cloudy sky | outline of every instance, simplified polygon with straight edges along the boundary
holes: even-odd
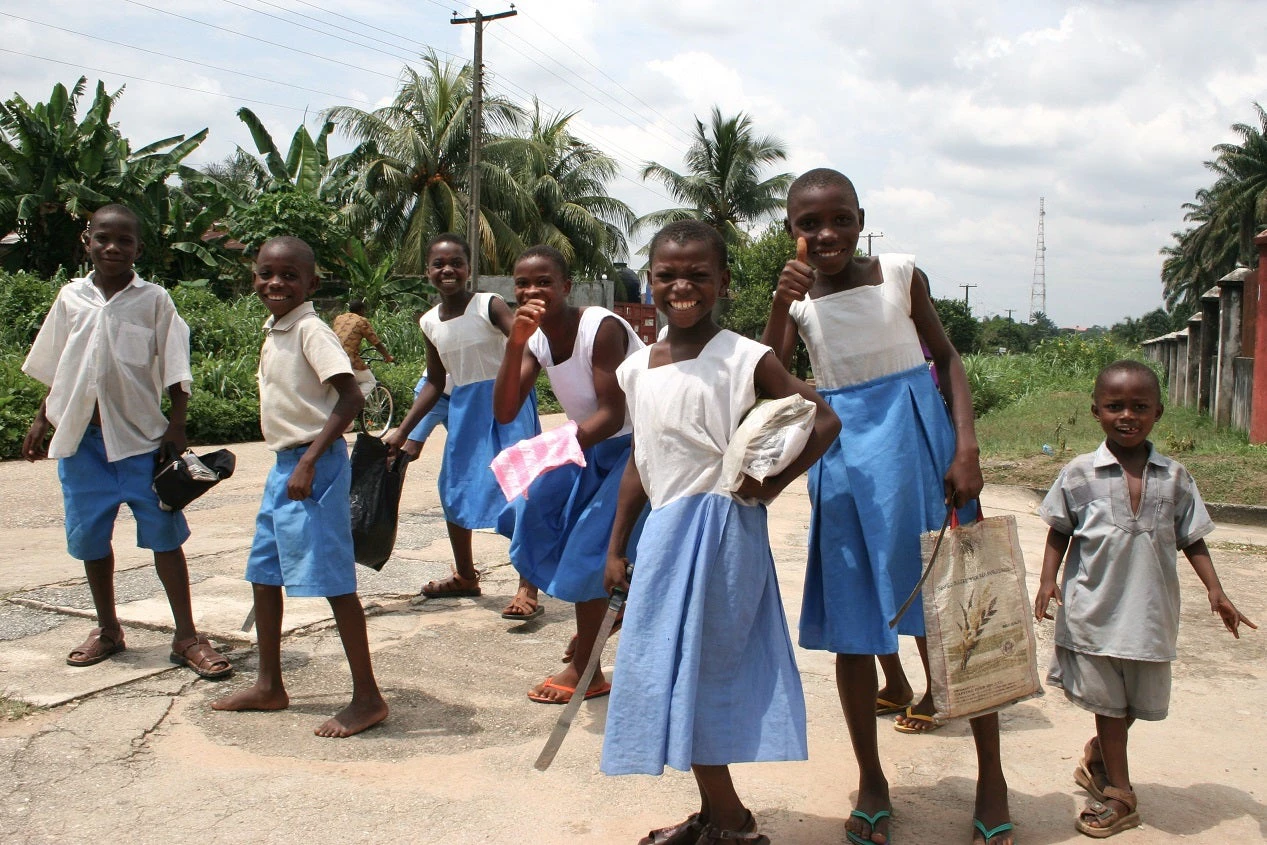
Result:
[[[641,213],[672,204],[658,186],[642,186],[638,166],[649,159],[679,170],[696,114],[747,112],[760,130],[786,142],[789,173],[829,165],[850,174],[859,187],[876,251],[910,251],[929,274],[937,296],[960,296],[966,284],[975,314],[1027,314],[1034,271],[1039,197],[1046,197],[1046,311],[1061,325],[1109,324],[1160,305],[1159,250],[1182,225],[1182,204],[1211,180],[1203,165],[1214,144],[1236,140],[1230,125],[1255,121],[1253,101],[1267,102],[1267,51],[1261,49],[1267,6],[1259,0],[1153,0],[1102,2],[955,0],[760,2],[753,0],[520,0],[517,17],[488,25],[484,53],[493,91],[523,103],[534,94],[553,108],[581,112],[572,124],[580,134],[621,161],[625,172],[611,190]],[[253,108],[283,146],[300,122],[337,103],[369,108],[390,101],[400,67],[428,46],[455,60],[471,56],[474,27],[450,25],[451,13],[473,14],[473,6],[436,0],[110,0],[6,0],[0,10],[0,96],[44,100],[55,83],[103,79],[110,90],[127,85],[114,115],[134,146],[209,126],[211,135],[190,161],[200,164],[224,158],[238,145],[253,151],[250,135],[234,114],[241,104]],[[505,10],[509,3],[480,6],[485,15]]]

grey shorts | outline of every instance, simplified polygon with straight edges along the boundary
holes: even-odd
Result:
[[[1134,718],[1153,721],[1163,719],[1167,716],[1171,686],[1171,662],[1141,661],[1085,654],[1057,646],[1047,680],[1049,684],[1063,689],[1067,698],[1085,710],[1111,718]]]

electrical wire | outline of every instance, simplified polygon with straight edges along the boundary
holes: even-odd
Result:
[[[71,62],[16,50],[0,47],[0,52],[23,56],[49,62],[138,81],[212,96],[216,96],[254,104],[265,105],[277,108],[300,112],[306,111],[306,109],[220,92],[215,92],[147,78],[117,71],[84,65],[80,62]]]
[[[0,11],[0,15],[67,33],[73,35],[197,66],[311,93],[319,94],[339,99],[346,99],[374,106],[373,102],[317,89],[310,88],[228,68],[218,66],[122,42],[48,23]]]

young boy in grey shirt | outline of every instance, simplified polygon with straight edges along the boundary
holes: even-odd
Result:
[[[1088,742],[1074,780],[1094,797],[1077,817],[1076,828],[1090,837],[1104,838],[1140,824],[1136,796],[1130,784],[1127,755],[1127,731],[1135,719],[1160,720],[1167,715],[1171,683],[1170,662],[1176,658],[1180,597],[1176,550],[1181,548],[1207,590],[1211,608],[1235,637],[1240,623],[1256,627],[1235,608],[1222,589],[1203,538],[1214,528],[1190,474],[1181,464],[1157,453],[1147,438],[1163,411],[1159,381],[1153,371],[1140,362],[1122,360],[1107,366],[1096,379],[1091,410],[1107,437],[1096,452],[1077,457],[1064,468],[1039,510],[1050,527],[1035,608],[1036,619],[1045,619],[1050,601],[1057,601],[1056,646],[1048,682],[1063,688],[1068,699],[1096,715],[1096,736]],[[1066,560],[1063,587],[1057,587],[1056,578],[1062,560]]]

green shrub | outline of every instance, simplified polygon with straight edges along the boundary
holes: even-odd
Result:
[[[46,392],[43,385],[21,372],[21,365],[25,357],[25,351],[6,351],[0,354],[0,458],[16,458],[21,456],[21,447],[31,423]]]
[[[1020,355],[997,355],[985,354],[965,356],[963,360],[973,398],[974,411],[977,417],[1011,405],[1034,392],[1043,393],[1053,391],[1085,391],[1089,396],[1090,386],[1099,370],[1116,360],[1138,356],[1138,351],[1119,346],[1107,337],[1089,340],[1070,336],[1059,336],[1042,341],[1032,353]]]
[[[5,317],[0,324],[0,347],[6,348],[17,347],[25,350],[29,348],[52,305],[59,289],[68,280],[63,270],[50,280],[25,272],[8,273],[0,270],[0,313]]]
[[[238,357],[246,353],[258,358],[258,352],[264,338],[262,327],[268,315],[263,305],[255,295],[245,295],[228,301],[220,299],[207,289],[178,286],[169,291],[179,312],[190,328],[191,353],[196,357],[200,354],[227,357]]]
[[[187,435],[190,443],[207,444],[218,444],[260,440],[262,436],[259,424],[259,404],[257,396],[244,396],[238,399],[227,399],[207,391],[195,388],[189,402],[187,425]]]

